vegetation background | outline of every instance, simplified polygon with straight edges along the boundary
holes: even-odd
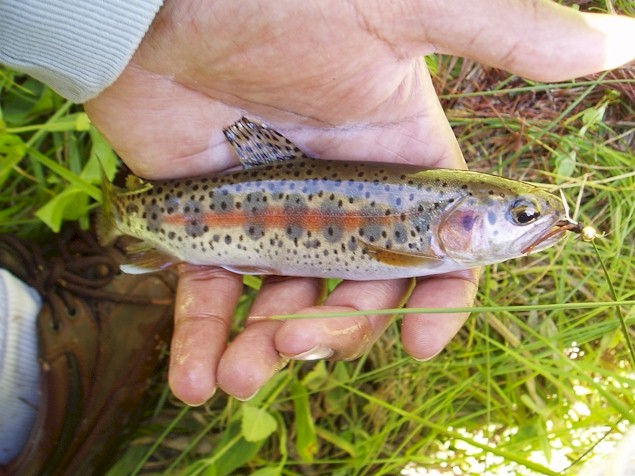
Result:
[[[337,475],[580,474],[585,463],[595,455],[609,452],[635,418],[635,363],[629,336],[635,313],[635,66],[559,84],[534,83],[466,60],[442,56],[426,58],[445,109],[471,169],[546,184],[563,191],[572,207],[573,216],[605,233],[595,246],[572,237],[544,253],[486,268],[478,295],[476,312],[444,352],[429,362],[415,362],[404,353],[399,341],[399,318],[367,355],[353,362],[291,363],[251,401],[242,403],[219,394],[201,408],[187,408],[172,398],[167,387],[156,388],[160,400],[110,474],[256,475],[333,474]],[[0,69],[0,231],[32,236],[59,230],[63,220],[77,220],[85,227],[91,226],[89,217],[101,197],[99,159],[112,174],[119,160],[82,110],[34,80],[6,69]],[[635,4],[629,0],[564,2],[586,10],[618,12],[635,16]],[[238,330],[260,281],[248,277],[235,325]],[[629,305],[605,306],[616,299]],[[599,256],[607,266],[605,276]]]

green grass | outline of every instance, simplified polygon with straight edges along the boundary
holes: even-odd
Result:
[[[399,318],[367,355],[353,362],[291,363],[251,401],[244,404],[219,394],[203,407],[189,410],[172,399],[166,386],[153,416],[147,419],[113,473],[208,475],[242,474],[273,475],[315,474],[390,475],[420,467],[443,474],[579,474],[582,464],[621,434],[635,419],[635,369],[624,334],[635,322],[635,80],[635,69],[551,85],[533,83],[468,62],[444,57],[430,59],[442,100],[471,168],[546,184],[565,192],[574,216],[605,233],[596,243],[615,290],[611,289],[593,245],[570,237],[556,247],[526,258],[486,268],[476,303],[479,308],[443,353],[429,362],[415,362],[406,355],[399,342]],[[69,104],[35,81],[0,68],[0,232],[17,231],[26,236],[41,235],[47,226],[57,230],[63,219],[78,220],[89,227],[88,217],[100,196],[98,157],[113,171],[115,155],[78,106]],[[247,285],[236,320],[237,330],[256,291]],[[625,327],[615,306],[592,305],[615,300],[632,303],[621,306]],[[629,3],[613,2],[615,8],[628,9]]]

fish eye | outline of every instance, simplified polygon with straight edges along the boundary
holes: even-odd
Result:
[[[512,220],[516,225],[523,226],[530,224],[536,221],[541,215],[539,207],[535,202],[525,199],[518,199],[513,204],[510,210],[510,213]]]

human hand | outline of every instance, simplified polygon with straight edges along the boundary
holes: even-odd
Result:
[[[466,168],[465,162],[435,94],[421,55],[442,52],[467,57],[538,80],[555,81],[614,67],[635,58],[635,19],[577,13],[547,1],[519,2],[496,0],[357,2],[282,0],[278,2],[215,0],[167,1],[127,69],[115,84],[85,106],[91,118],[135,173],[151,180],[220,172],[239,163],[220,130],[244,115],[254,117],[281,131],[310,155],[332,159],[412,163],[421,167]],[[409,280],[344,282],[319,306],[323,282],[309,278],[266,278],[253,305],[244,331],[227,347],[230,325],[242,287],[242,278],[224,270],[183,265],[179,282],[170,368],[170,384],[175,394],[189,404],[201,404],[219,387],[242,400],[250,397],[290,358],[352,359],[367,350],[389,323],[389,317],[373,315],[357,318],[272,321],[265,317],[279,314],[393,308],[407,298],[407,307],[459,307],[472,305],[477,286],[476,270],[420,278],[410,294]],[[464,315],[409,314],[401,322],[404,348],[416,359],[427,359],[440,352],[468,317]]]

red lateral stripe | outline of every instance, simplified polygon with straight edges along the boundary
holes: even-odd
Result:
[[[211,212],[200,215],[169,214],[163,216],[163,223],[170,225],[183,226],[193,220],[197,220],[211,227],[217,226],[238,227],[244,227],[250,224],[262,224],[266,227],[277,228],[281,229],[291,224],[298,225],[307,230],[316,231],[320,230],[327,226],[334,225],[353,230],[371,222],[377,224],[388,225],[395,221],[395,216],[378,215],[368,216],[362,216],[358,213],[345,213],[334,215],[326,215],[319,211],[308,211],[302,214],[292,213],[285,213],[282,209],[274,210],[270,208],[261,214],[247,213],[241,211],[221,212]]]

